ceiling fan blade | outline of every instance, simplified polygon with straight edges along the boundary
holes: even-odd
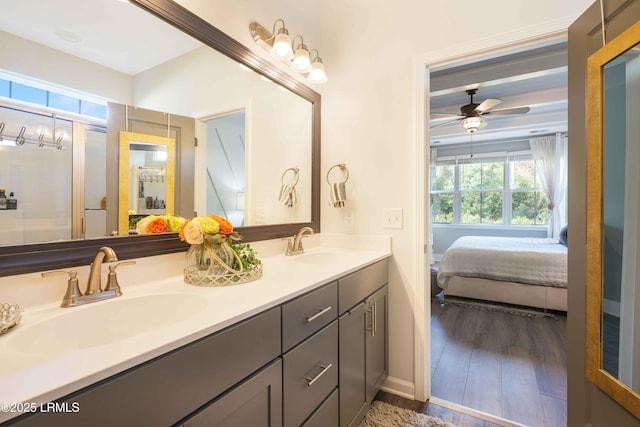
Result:
[[[526,106],[528,107],[521,107],[504,109],[500,110],[490,111],[482,113],[482,115],[490,115],[495,116],[502,115],[523,114],[524,114],[530,111],[530,107]]]
[[[430,129],[432,129],[440,127],[451,124],[455,122],[457,122],[460,120],[457,118],[452,120],[451,120],[437,124],[433,126],[430,126]]]
[[[435,115],[452,116],[459,116],[459,113],[457,112],[430,112],[430,115]]]
[[[502,102],[502,100],[494,98],[490,98],[485,100],[481,103],[475,108],[475,111],[481,112],[485,112],[489,110]]]

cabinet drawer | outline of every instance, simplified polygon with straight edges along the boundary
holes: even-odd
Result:
[[[339,314],[342,314],[363,300],[388,282],[388,260],[385,259],[362,269],[349,275],[344,278],[339,280],[338,290],[339,300]]]
[[[336,320],[324,329],[283,356],[284,427],[298,427],[328,395],[336,388],[338,381],[338,322]]]
[[[337,282],[335,282],[310,292],[282,306],[282,340],[283,352],[287,351],[314,333],[321,329],[337,317]]]

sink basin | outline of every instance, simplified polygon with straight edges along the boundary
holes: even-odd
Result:
[[[31,325],[22,325],[5,338],[11,338],[10,346],[14,351],[27,352],[49,353],[66,352],[103,345],[165,327],[178,322],[205,309],[207,305],[206,299],[198,295],[178,294],[159,294],[130,298],[117,298],[89,304],[85,306],[60,309],[60,314]]]
[[[340,262],[346,260],[344,259],[350,255],[339,252],[313,252],[294,256],[294,261],[299,263],[308,264],[331,264]]]

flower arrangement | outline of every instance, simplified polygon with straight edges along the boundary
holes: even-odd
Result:
[[[199,216],[184,221],[180,227],[179,232],[180,239],[190,244],[202,244],[207,240],[209,244],[226,242],[229,244],[242,238],[238,233],[234,231],[231,222],[224,218],[214,215],[208,216]]]
[[[221,286],[242,283],[258,279],[262,274],[262,261],[257,257],[257,253],[248,243],[240,244],[232,244],[243,237],[234,230],[230,221],[217,215],[199,216],[189,219],[173,215],[150,215],[140,219],[136,218],[135,229],[138,234],[150,234],[170,232],[178,232],[181,240],[191,245],[187,252],[187,265],[185,269],[185,282],[199,286]]]
[[[181,217],[173,215],[149,215],[138,220],[135,226],[136,232],[139,234],[152,234],[168,232],[178,232],[186,220]]]
[[[180,227],[179,234],[180,239],[190,244],[190,248],[187,252],[187,267],[185,271],[185,281],[191,284],[207,286],[216,286],[241,283],[257,279],[262,275],[262,262],[257,258],[257,254],[249,244],[232,244],[243,238],[233,228],[231,222],[224,218],[214,215],[200,216],[185,220]]]

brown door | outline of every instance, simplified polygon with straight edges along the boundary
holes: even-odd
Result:
[[[568,94],[569,136],[569,222],[572,231],[569,237],[569,256],[568,341],[568,427],[575,427],[589,425],[596,427],[610,427],[615,426],[640,427],[640,421],[634,417],[585,378],[585,334],[586,230],[586,130],[586,120],[588,100],[586,93],[586,69],[587,57],[602,46],[600,3],[596,2],[570,26],[568,41],[569,67]],[[605,32],[607,41],[612,39],[640,19],[640,0],[604,0]]]

